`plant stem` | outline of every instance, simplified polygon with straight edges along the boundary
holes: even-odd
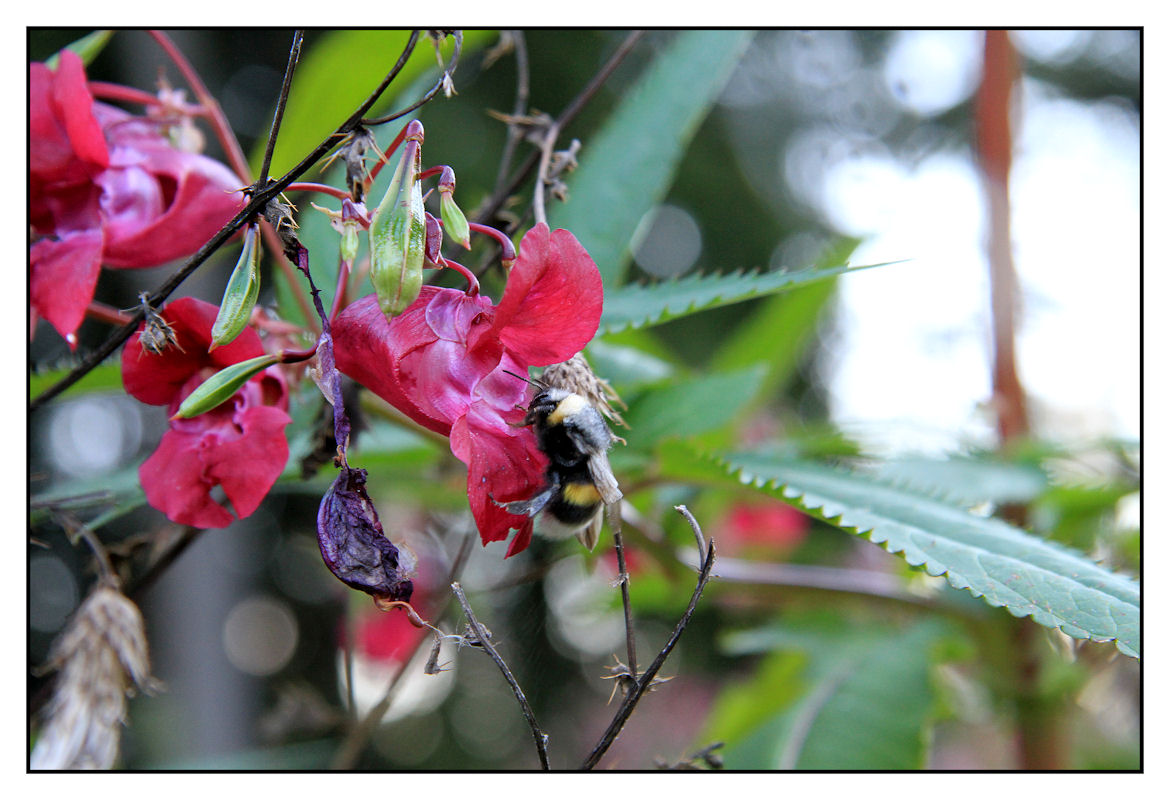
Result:
[[[715,544],[712,538],[701,551],[703,555],[697,583],[687,608],[667,642],[647,669],[637,680],[632,690],[627,694],[605,733],[581,766],[582,770],[593,769],[618,736],[642,696],[652,684],[657,673],[681,637],[693,614],[704,589],[710,578],[715,558]],[[697,522],[685,506],[676,506],[677,510],[686,518],[696,532],[697,539],[702,542],[703,538]]]
[[[993,341],[993,408],[996,414],[1000,449],[1005,451],[1029,434],[1029,422],[1024,393],[1015,363],[1015,322],[1018,300],[1018,282],[1011,251],[1010,206],[1009,186],[1012,155],[1011,101],[1018,70],[1017,57],[1006,31],[990,30],[985,33],[982,80],[975,97],[976,148],[988,207],[989,233],[987,242]],[[1059,728],[1051,703],[1042,697],[1038,679],[1041,664],[1035,625],[1030,619],[1012,619],[1014,663],[1017,759],[1022,770],[1060,769],[1065,761]],[[1007,506],[999,513],[1018,527],[1027,526],[1027,509],[1022,506]]]
[[[476,618],[460,585],[457,581],[451,584],[452,590],[456,596],[481,647],[489,654],[500,670],[513,692],[530,727],[536,746],[542,770],[550,770],[547,750],[548,736],[538,725],[533,712],[518,683],[513,676],[507,665],[491,643],[489,636]]]

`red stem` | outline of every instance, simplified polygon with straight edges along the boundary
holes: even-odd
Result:
[[[153,30],[149,33],[163,49],[179,70],[200,103],[207,111],[209,119],[234,171],[246,183],[251,184],[251,171],[241,147],[233,132],[223,111],[217,100],[211,94],[197,72],[168,35],[158,30]]]
[[[148,92],[136,88],[100,81],[88,81],[87,84],[91,94],[98,98],[148,106],[157,106],[162,104],[157,96]]]
[[[467,291],[468,296],[474,297],[478,295],[480,290],[480,286],[477,278],[469,269],[458,263],[448,258],[444,258],[444,263],[446,267],[452,269],[465,277],[470,285]]]
[[[86,312],[86,317],[113,325],[121,326],[127,324],[132,321],[133,317],[131,315],[98,301],[91,301],[87,307]]]
[[[303,191],[306,192],[315,192],[327,194],[339,200],[351,197],[348,192],[340,188],[324,184],[309,182],[294,182],[287,187],[286,191],[291,192]]]

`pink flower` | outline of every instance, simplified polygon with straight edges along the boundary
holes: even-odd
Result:
[[[139,477],[148,502],[174,522],[204,528],[223,528],[235,520],[231,513],[210,497],[211,489],[221,485],[238,518],[246,518],[257,508],[285,467],[289,452],[283,429],[290,423],[287,385],[277,368],[271,368],[250,379],[231,399],[210,412],[188,419],[173,419],[154,453],[139,467]],[[183,400],[208,377],[227,366],[265,353],[258,334],[248,327],[232,342],[207,353],[218,307],[190,297],[168,304],[160,313],[173,329],[178,344],[157,355],[143,350],[139,343],[140,331],[132,336],[122,352],[123,385],[128,393],[146,404],[166,406],[172,416]]]
[[[450,437],[451,452],[468,466],[469,503],[483,542],[505,540],[511,528],[519,530],[506,552],[508,557],[526,548],[532,536],[532,519],[507,513],[498,503],[528,499],[543,487],[546,458],[538,451],[532,430],[516,426],[527,404],[528,385],[506,371],[526,376],[528,367],[563,362],[581,350],[597,332],[603,301],[602,283],[596,265],[571,233],[540,224],[525,235],[499,305],[493,305],[489,298],[453,289],[424,286],[417,300],[400,315],[387,321],[372,294],[348,306],[333,323],[337,367],[426,428]]]
[[[802,543],[809,532],[810,517],[792,506],[777,501],[765,503],[740,503],[730,510],[723,522],[723,530],[720,540],[727,555],[745,553],[770,558],[786,555]]]
[[[101,264],[120,269],[156,266],[192,254],[241,208],[240,179],[220,163],[201,155],[176,150],[158,131],[158,124],[92,100],[80,58],[70,51],[62,51],[56,72],[39,63],[29,64],[30,221],[39,238],[30,249],[30,298],[34,312],[46,318],[71,343],[93,294]]]

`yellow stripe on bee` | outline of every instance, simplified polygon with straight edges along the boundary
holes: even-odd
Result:
[[[577,506],[589,506],[600,502],[600,495],[596,487],[590,483],[567,483],[562,488],[562,495],[567,502]]]
[[[580,411],[588,406],[587,401],[577,394],[570,394],[561,401],[553,412],[548,417],[548,423],[554,426],[562,424],[565,419]]]

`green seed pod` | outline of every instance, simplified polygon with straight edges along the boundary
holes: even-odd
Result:
[[[279,357],[275,355],[262,355],[229,366],[208,378],[185,399],[172,419],[179,418],[188,419],[210,411],[229,399],[253,376],[279,362]]]
[[[440,190],[440,209],[445,233],[466,249],[470,249],[470,230],[468,222],[464,214],[454,200],[451,192],[444,192]]]
[[[246,327],[258,298],[260,285],[258,233],[258,226],[250,226],[245,233],[243,248],[236,266],[227,284],[217,317],[212,329],[212,341],[209,351],[233,341]]]
[[[369,229],[371,262],[370,277],[383,313],[389,318],[401,313],[417,298],[421,290],[426,246],[426,224],[421,185],[417,179],[419,148],[416,141],[407,141],[404,153],[385,196],[375,212]]]

